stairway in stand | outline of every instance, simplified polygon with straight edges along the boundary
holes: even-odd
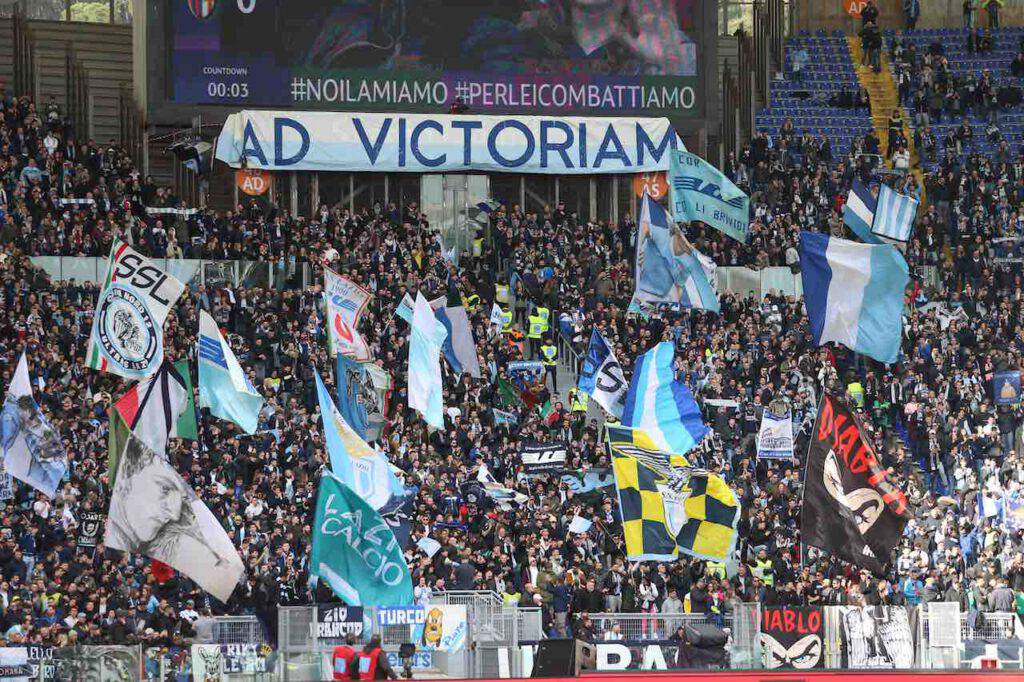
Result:
[[[888,119],[894,109],[899,108],[903,119],[903,131],[908,143],[908,149],[911,155],[911,170],[923,192],[923,173],[917,166],[919,157],[913,139],[913,132],[909,124],[910,118],[906,110],[900,105],[897,86],[892,74],[886,51],[883,47],[881,59],[881,71],[877,74],[869,65],[862,65],[863,55],[860,37],[850,35],[847,40],[851,57],[857,72],[858,81],[869,93],[871,104],[871,114],[875,131],[880,140],[881,151],[884,155],[888,145]],[[885,162],[886,167],[890,167],[890,161],[886,157]]]

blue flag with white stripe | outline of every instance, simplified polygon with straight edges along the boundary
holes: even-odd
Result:
[[[676,379],[673,366],[674,358],[674,344],[666,341],[658,344],[652,349],[638,358],[626,397],[622,418],[622,425],[642,429],[653,441],[660,451],[683,455],[700,443],[709,430],[702,421],[700,411],[691,392],[684,383]]]
[[[805,304],[814,342],[819,345],[831,342],[839,343],[856,352],[865,354],[881,362],[892,363],[897,360],[902,334],[902,316],[905,289],[909,281],[909,269],[905,260],[895,247],[889,244],[871,245],[831,237],[824,234],[801,232],[799,249]]]
[[[843,209],[843,216],[844,224],[858,237],[867,244],[882,244],[882,240],[872,234],[872,227],[875,217],[877,202],[875,197],[868,186],[864,185],[860,180],[855,179]]]
[[[214,320],[205,310],[201,310],[198,346],[199,407],[207,407],[214,416],[235,423],[246,433],[251,435],[257,430],[259,413],[265,401],[249,381]]]
[[[905,243],[910,241],[919,201],[913,197],[901,194],[882,183],[880,188],[871,232],[879,237]]]

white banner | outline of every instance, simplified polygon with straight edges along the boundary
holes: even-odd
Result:
[[[330,337],[332,354],[340,353],[352,357],[358,361],[369,361],[371,357],[368,346],[357,330],[358,321],[373,294],[357,284],[325,267],[324,297],[327,309],[327,323]]]
[[[395,172],[426,172],[479,170],[500,172],[566,174],[633,173],[669,169],[669,149],[685,149],[667,118],[655,118],[441,115],[320,112],[244,111],[229,116],[218,138],[216,158],[232,166],[264,169]]]
[[[788,413],[782,416],[776,415],[765,408],[763,414],[757,441],[757,459],[791,459],[793,455],[794,440],[791,415]]]
[[[220,601],[226,603],[244,571],[243,563],[223,526],[169,462],[131,434],[119,461],[106,524],[104,543],[106,547],[146,556],[163,562],[187,576]]]
[[[114,240],[103,288],[96,306],[87,356],[87,366],[98,371],[104,371],[128,378],[139,378],[155,372],[163,360],[163,325],[168,312],[183,292],[185,285],[175,277],[157,267],[152,261],[135,251],[125,242]]]

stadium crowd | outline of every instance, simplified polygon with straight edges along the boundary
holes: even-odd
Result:
[[[542,606],[550,633],[606,637],[585,614],[606,611],[728,614],[735,604],[914,604],[937,600],[959,601],[968,612],[1024,611],[1024,532],[979,514],[979,496],[1024,495],[1020,406],[994,406],[992,372],[1020,367],[1024,341],[1024,283],[1019,264],[995,259],[1023,254],[1024,149],[995,160],[951,149],[923,181],[930,201],[906,254],[911,268],[938,266],[909,290],[902,359],[889,368],[839,348],[814,348],[800,299],[772,292],[762,298],[721,291],[721,314],[686,312],[644,317],[628,313],[636,222],[630,215],[611,225],[554,206],[535,213],[508,204],[491,215],[491,238],[452,264],[416,206],[367,206],[355,213],[329,206],[307,219],[257,201],[224,214],[148,215],[145,208],[181,205],[171,191],[140,175],[122,148],[77,140],[55,104],[40,112],[29,99],[0,92],[4,114],[0,137],[0,374],[7,387],[20,353],[27,350],[38,400],[65,440],[70,472],[52,500],[15,481],[0,510],[0,644],[182,643],[207,613],[256,613],[276,635],[276,606],[335,600],[322,587],[314,595],[307,586],[311,510],[319,475],[327,465],[313,379],[314,365],[326,379],[334,373],[325,347],[318,287],[191,288],[172,310],[165,328],[166,356],[176,359],[192,356],[199,308],[212,312],[267,403],[256,436],[241,435],[230,423],[203,418],[199,441],[174,440],[168,452],[174,464],[228,531],[246,563],[247,575],[226,605],[213,600],[182,576],[159,575],[143,557],[77,545],[83,512],[106,512],[110,487],[106,472],[108,408],[128,386],[114,376],[86,371],[84,361],[97,284],[49,279],[29,258],[44,255],[106,256],[113,238],[121,237],[149,256],[308,262],[318,282],[325,263],[375,292],[361,330],[393,382],[382,446],[416,492],[408,551],[418,602],[441,590],[491,589],[511,603]],[[518,467],[517,446],[524,439],[569,442],[568,473],[609,467],[597,406],[584,407],[572,386],[529,385],[517,396],[500,390],[510,361],[536,358],[534,348],[488,324],[491,302],[514,270],[517,330],[537,305],[553,311],[549,337],[562,332],[581,353],[594,326],[611,342],[628,378],[633,360],[659,339],[676,342],[678,372],[694,390],[712,432],[695,459],[728,479],[742,502],[738,568],[696,560],[638,564],[625,561],[614,486],[574,493],[560,475],[527,479]],[[798,543],[802,463],[818,400],[825,389],[847,393],[871,428],[877,450],[913,502],[914,512],[887,578],[877,579]],[[871,131],[850,150],[832,150],[828,140],[785,130],[776,137],[760,132],[725,169],[752,196],[751,240],[744,246],[697,224],[688,227],[689,240],[720,265],[800,267],[795,245],[800,229],[843,233],[841,205],[853,179],[873,172],[858,156]],[[407,404],[405,372],[409,329],[393,312],[406,292],[442,296],[456,288],[470,311],[484,378],[445,374],[446,429],[431,433]],[[766,405],[787,401],[799,434],[792,463],[757,461],[754,440]],[[485,464],[498,481],[528,497],[523,505],[502,506],[485,496],[471,504],[461,487]],[[414,543],[429,535],[442,549],[429,558]],[[567,532],[576,515],[595,521],[586,534]],[[667,636],[661,620],[644,621],[644,636]],[[495,408],[516,415],[514,425],[496,419]],[[920,194],[915,175],[900,181]]]

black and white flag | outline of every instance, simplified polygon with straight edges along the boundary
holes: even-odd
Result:
[[[825,393],[810,440],[804,483],[801,532],[803,542],[827,551],[840,558],[880,575],[884,573],[911,513],[906,497],[890,478],[888,473],[879,461],[864,429],[854,413],[843,400]]]
[[[526,442],[520,446],[520,456],[525,474],[530,475],[556,473],[564,472],[567,453],[567,445],[561,442],[549,443]]]
[[[78,540],[78,546],[83,547],[95,547],[98,543],[101,535],[104,529],[104,521],[105,515],[98,512],[82,512],[80,515],[80,520]]]

